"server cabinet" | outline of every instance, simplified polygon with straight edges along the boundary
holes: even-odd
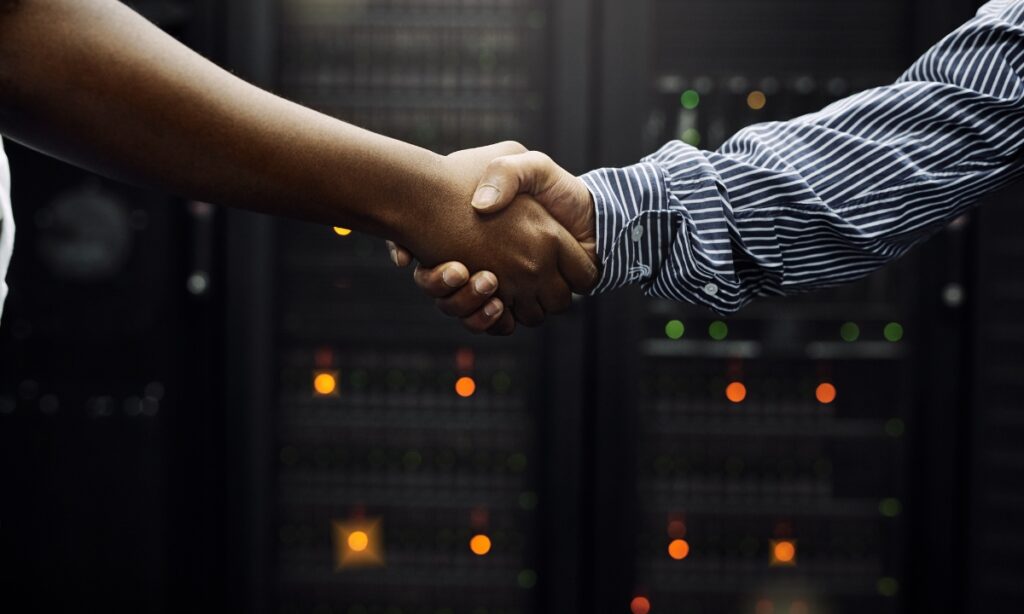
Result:
[[[590,611],[753,613],[955,611],[964,594],[956,554],[940,536],[964,519],[958,502],[966,493],[966,482],[955,461],[966,443],[957,435],[968,378],[959,368],[968,328],[963,308],[966,221],[959,221],[924,250],[854,286],[781,301],[762,301],[727,319],[701,309],[627,293],[599,301],[594,329],[602,337],[593,367],[600,392],[593,426],[596,534],[608,544],[589,571],[595,588]],[[745,125],[797,117],[862,89],[894,80],[922,50],[970,16],[971,6],[926,7],[910,2],[857,3],[651,0],[601,3],[600,112],[594,123],[601,139],[599,164],[630,164],[672,138],[712,150]]]
[[[237,289],[231,302],[240,306],[263,300],[273,307],[237,330],[251,362],[235,373],[236,469],[248,478],[237,488],[239,597],[249,611],[523,613],[564,607],[571,567],[555,569],[552,552],[575,553],[573,526],[555,526],[551,519],[575,515],[572,439],[573,398],[555,405],[545,389],[580,389],[578,365],[560,365],[547,348],[552,337],[575,335],[572,323],[542,333],[523,331],[511,339],[474,338],[435,312],[413,287],[408,272],[394,271],[381,241],[342,229],[243,217],[234,220],[231,270],[261,281]],[[551,6],[538,0],[439,2],[289,0],[231,6],[236,19],[247,26],[230,46],[236,69],[290,98],[349,122],[444,153],[508,139],[547,149],[552,100],[546,56],[553,47]],[[258,254],[262,276],[250,269],[249,255]],[[243,337],[255,331],[270,344]]]

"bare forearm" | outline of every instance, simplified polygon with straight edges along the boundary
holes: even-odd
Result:
[[[443,158],[428,151],[351,126],[262,91],[214,66],[115,0],[24,0],[0,4],[0,132],[39,150],[112,177],[226,205],[398,237],[405,234],[404,220],[415,218],[424,194],[443,190]]]

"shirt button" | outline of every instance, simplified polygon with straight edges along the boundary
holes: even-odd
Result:
[[[633,227],[631,234],[632,240],[635,242],[639,242],[642,238],[644,234],[644,228],[638,225]]]
[[[712,296],[716,296],[719,290],[717,285],[713,283],[709,283],[704,287],[704,291],[707,295]]]

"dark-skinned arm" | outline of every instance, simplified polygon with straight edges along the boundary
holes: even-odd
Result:
[[[457,259],[476,269],[488,269],[502,276],[501,299],[520,317],[532,324],[565,306],[567,288],[593,284],[596,270],[584,252],[536,203],[527,203],[527,213],[482,220],[467,207],[477,181],[492,158],[522,150],[514,143],[444,156],[352,126],[258,89],[205,60],[116,0],[0,0],[0,133],[40,151],[113,178],[229,206],[349,228],[400,241],[427,264]]]

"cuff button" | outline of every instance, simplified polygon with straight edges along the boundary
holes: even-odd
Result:
[[[716,284],[712,283],[708,283],[704,288],[705,294],[711,296],[715,296],[719,293],[719,288]]]

